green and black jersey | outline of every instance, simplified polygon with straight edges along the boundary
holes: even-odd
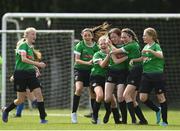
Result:
[[[103,52],[101,50],[97,52],[96,52],[93,57],[93,68],[91,70],[91,75],[94,76],[96,75],[105,77],[105,76],[107,73],[107,67],[103,68],[98,64],[98,61],[102,60],[102,61],[106,58],[107,54]]]
[[[35,60],[34,59],[33,47],[29,46],[27,42],[23,42],[17,47],[16,52],[16,59],[15,70],[25,70],[29,71],[30,70],[34,71],[35,69],[34,65],[22,62],[21,55],[22,53],[26,53],[26,57],[31,60]]]
[[[152,54],[153,53],[145,52],[147,53],[142,53],[142,57],[144,57],[143,64],[143,72],[146,73],[162,73],[164,69],[164,59],[160,58],[157,57]],[[153,43],[150,47],[148,44],[144,46],[143,50],[151,49],[152,50],[158,52],[162,52],[162,50],[159,44],[157,43]]]
[[[97,43],[93,43],[93,44],[92,46],[88,46],[84,41],[80,41],[75,47],[74,49],[74,53],[80,55],[80,60],[86,61],[90,61],[93,57],[94,54],[98,51],[99,51],[99,47],[98,47]],[[92,67],[92,65],[86,65],[75,63],[74,68],[85,70],[90,70]]]
[[[122,49],[124,53],[126,53],[128,57],[128,61],[130,61],[132,59],[141,57],[140,45],[135,41],[132,41],[132,42],[125,44],[126,45],[121,48]],[[134,65],[142,64],[140,63],[142,62],[138,62],[134,63]],[[132,68],[129,64],[129,68],[131,69]]]
[[[116,64],[116,62],[115,64],[113,60],[111,57],[109,64],[109,69],[116,70],[120,70],[129,68],[128,67],[128,60],[125,60],[124,62]],[[126,53],[120,53],[116,54],[117,59],[119,59],[127,55]],[[120,48],[124,47],[124,44],[118,44],[113,46],[117,47],[115,48]]]

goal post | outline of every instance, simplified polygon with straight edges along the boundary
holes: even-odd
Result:
[[[112,27],[117,27],[121,29],[124,28],[130,28],[134,30],[138,37],[142,47],[144,46],[142,38],[143,30],[148,27],[152,27],[156,29],[158,33],[161,46],[163,50],[165,58],[165,71],[167,87],[167,91],[168,101],[170,104],[177,105],[178,102],[180,104],[179,94],[180,96],[180,88],[178,87],[180,84],[180,71],[179,67],[180,63],[179,59],[180,53],[180,41],[179,37],[180,31],[180,14],[157,14],[135,13],[123,13],[125,14],[117,13],[6,13],[2,18],[2,30],[4,31],[14,29],[17,27],[21,30],[25,29],[26,27],[31,26],[41,30],[75,30],[74,37],[76,39],[82,39],[80,34],[82,29],[89,27],[93,27],[101,24],[104,22],[108,22]],[[80,103],[80,107],[88,107],[88,91],[84,91],[82,95]],[[5,38],[5,34],[2,34],[2,39]],[[3,67],[7,66],[3,63]],[[4,50],[2,47],[2,54]]]

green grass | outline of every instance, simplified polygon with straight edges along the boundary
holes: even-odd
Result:
[[[92,119],[83,117],[84,114],[88,113],[88,110],[79,110],[78,113],[78,124],[71,124],[70,117],[70,110],[62,110],[58,109],[60,110],[47,110],[48,115],[47,119],[49,120],[48,124],[40,124],[37,110],[33,110],[33,111],[26,110],[23,112],[23,116],[20,118],[15,118],[13,117],[14,111],[10,114],[8,123],[3,123],[1,120],[0,125],[0,130],[176,130],[180,129],[180,112],[177,110],[169,110],[168,115],[169,125],[166,127],[162,127],[158,125],[155,124],[155,113],[149,110],[144,110],[144,113],[149,123],[149,125],[134,125],[130,124],[130,118],[128,115],[128,124],[126,125],[119,124],[119,125],[114,124],[114,122],[111,114],[109,123],[105,124],[102,123],[104,112],[103,110],[100,110],[100,116],[101,124],[97,125],[95,125],[91,124],[91,120]]]

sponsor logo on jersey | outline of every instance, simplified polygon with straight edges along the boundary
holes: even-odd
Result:
[[[33,57],[28,55],[26,56],[28,59],[32,59]]]
[[[94,56],[90,55],[84,55],[85,58],[92,58]]]

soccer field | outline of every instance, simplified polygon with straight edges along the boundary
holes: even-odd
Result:
[[[11,112],[8,123],[3,123],[1,120],[0,125],[0,130],[179,130],[180,128],[180,112],[177,110],[170,109],[168,113],[169,125],[166,127],[162,127],[156,124],[155,123],[155,113],[151,111],[147,110],[143,111],[149,123],[149,125],[134,125],[130,124],[130,118],[128,115],[128,120],[129,120],[127,125],[122,124],[116,125],[113,120],[112,115],[111,115],[109,123],[105,124],[102,123],[104,112],[103,110],[100,110],[100,116],[101,124],[95,125],[91,124],[91,120],[92,119],[83,117],[84,114],[88,113],[88,110],[79,110],[78,113],[78,124],[71,124],[70,117],[70,110],[54,110],[51,109],[47,110],[48,115],[47,120],[48,118],[48,124],[40,124],[37,110],[29,111],[31,110],[26,110],[23,112],[23,116],[20,118],[15,118],[13,117],[14,111]]]

